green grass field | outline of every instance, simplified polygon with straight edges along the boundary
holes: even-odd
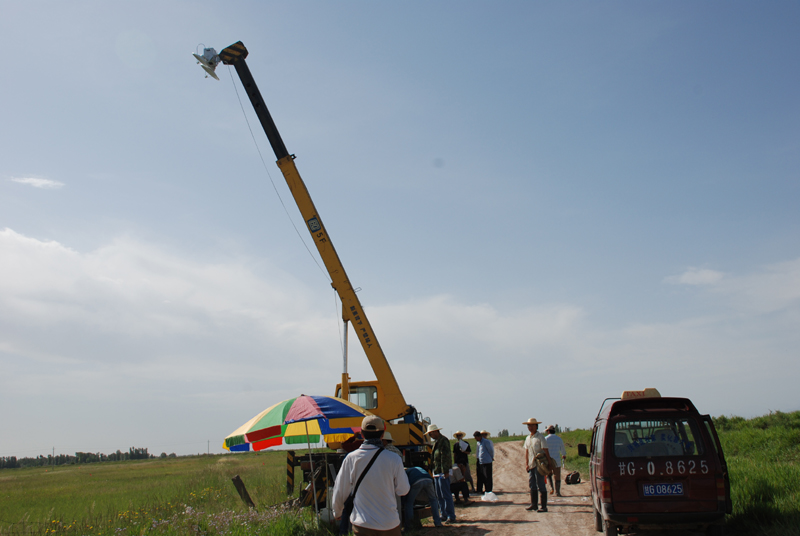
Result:
[[[321,536],[329,534],[325,527],[319,527],[309,508],[299,512],[284,505],[289,498],[285,492],[286,452],[267,452],[229,455],[200,456],[89,464],[0,470],[0,536],[143,535],[230,535]],[[800,413],[776,413],[750,420],[722,417],[715,419],[731,473],[733,512],[727,521],[730,534],[800,536]],[[588,459],[577,457],[577,444],[589,443],[591,432],[585,429],[560,434],[567,447],[567,471],[579,470],[584,480],[588,474]],[[244,505],[231,482],[233,475],[240,475],[258,508],[254,513]],[[495,442],[524,441],[524,435],[491,439]],[[476,452],[474,440],[469,440],[472,451]]]
[[[785,413],[776,412],[749,420],[722,417],[714,419],[728,464],[732,483],[733,512],[727,523],[739,533],[757,535],[785,535],[800,536],[800,423],[800,412]]]
[[[201,456],[4,470],[0,472],[0,535],[119,534],[185,534],[189,533],[230,534],[233,529],[244,534],[314,534],[313,517],[286,515],[282,505],[288,498],[285,491],[286,455],[283,451],[213,456]],[[230,480],[235,474],[241,477],[258,509],[254,514],[243,504]]]

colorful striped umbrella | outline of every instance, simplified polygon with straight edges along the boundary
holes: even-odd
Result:
[[[257,451],[284,444],[294,444],[320,441],[321,435],[327,442],[343,440],[359,431],[363,418],[371,413],[343,399],[326,396],[301,396],[276,403],[251,419],[225,438],[223,447],[232,452],[253,450]]]

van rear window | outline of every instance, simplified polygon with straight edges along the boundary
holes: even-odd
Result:
[[[695,419],[679,419],[647,420],[625,419],[616,422],[614,430],[614,453],[617,458],[627,458],[663,456],[692,456],[705,454],[705,447]]]

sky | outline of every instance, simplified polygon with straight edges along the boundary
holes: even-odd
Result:
[[[528,417],[570,428],[590,428],[603,400],[630,389],[657,388],[665,396],[689,397],[703,414],[753,416],[800,409],[800,210],[800,3],[747,2],[341,1],[188,2],[0,1],[0,41],[3,47],[0,126],[0,457],[149,448],[151,453],[222,452],[223,438],[267,406],[300,394],[333,395],[342,370],[340,306],[234,70],[220,64],[218,81],[206,77],[191,54],[243,41],[249,51],[247,62],[361,300],[407,401],[445,431],[524,432]],[[374,378],[364,354],[351,337],[349,373],[354,381]]]

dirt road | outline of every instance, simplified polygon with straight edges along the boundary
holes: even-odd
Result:
[[[576,485],[561,484],[562,497],[548,496],[548,513],[529,512],[524,509],[530,504],[527,475],[524,469],[524,453],[521,442],[495,443],[495,459],[493,465],[494,492],[498,497],[498,502],[481,502],[477,496],[474,503],[465,507],[456,504],[457,523],[443,528],[434,528],[430,519],[426,520],[426,527],[417,534],[423,535],[482,536],[490,534],[494,536],[517,536],[528,535],[601,536],[594,528],[590,486],[586,482]],[[631,534],[630,536],[703,536],[692,531],[665,530]]]
[[[530,504],[527,476],[524,470],[524,453],[520,442],[496,444],[493,468],[494,492],[498,497],[498,502],[482,502],[478,500],[468,507],[456,507],[457,523],[444,529],[425,528],[424,533],[442,535],[482,536],[488,534],[495,536],[546,535],[594,536],[599,534],[594,530],[589,485],[585,483],[569,486],[562,484],[562,497],[548,496],[548,513],[526,512],[525,507]]]

